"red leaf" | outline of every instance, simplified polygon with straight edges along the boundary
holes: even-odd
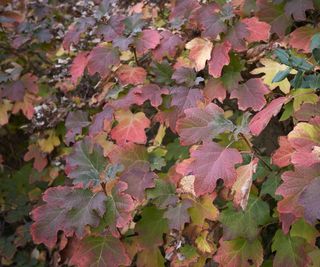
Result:
[[[179,231],[183,229],[185,223],[189,223],[190,221],[190,217],[188,213],[188,209],[193,206],[191,200],[187,199],[183,199],[181,202],[174,207],[170,206],[166,212],[164,214],[164,218],[167,218],[168,220],[169,225],[170,229],[175,229]]]
[[[46,166],[48,162],[47,159],[46,154],[42,152],[38,146],[34,144],[32,144],[28,146],[28,152],[24,155],[24,159],[25,161],[29,161],[32,159],[34,159],[33,167],[39,172],[41,172]]]
[[[197,38],[192,39],[191,41],[186,44],[186,48],[190,50],[189,55],[190,61],[191,59],[194,63],[196,72],[197,71],[199,71],[205,68],[206,62],[208,60],[211,58],[211,53],[213,45],[211,41],[197,37]]]
[[[261,21],[265,21],[271,25],[271,33],[276,33],[279,37],[283,37],[286,33],[286,29],[291,25],[292,21],[291,17],[286,15],[283,9],[283,5],[278,5],[268,0],[257,0],[257,11],[258,9],[257,15]]]
[[[111,193],[107,198],[106,202],[106,208],[107,212],[103,219],[105,224],[110,227],[110,231],[118,235],[116,228],[124,228],[129,224],[132,219],[132,212],[134,209],[134,203],[132,198],[129,194],[123,193],[128,189],[128,185],[124,182],[120,181],[112,188]]]
[[[320,32],[319,29],[311,27],[312,26],[304,26],[299,28],[298,28],[290,34],[289,43],[292,47],[296,49],[301,50],[304,52],[309,53],[310,51],[310,46],[312,37],[316,34]]]
[[[94,116],[93,121],[90,126],[89,129],[89,135],[91,136],[95,136],[95,135],[103,132],[107,132],[108,133],[111,129],[114,117],[113,116],[114,111],[113,108],[108,105],[104,107],[103,111],[102,111]]]
[[[119,56],[119,52],[111,46],[107,44],[102,44],[97,46],[90,52],[90,53],[88,57],[88,64],[87,64],[89,75],[93,75],[98,72],[102,77],[105,77],[109,75],[111,71],[112,66],[117,66],[120,62]]]
[[[145,195],[145,189],[154,187],[155,186],[154,179],[158,178],[157,177],[155,173],[150,171],[150,167],[149,163],[145,162],[136,162],[136,163],[130,166],[120,177],[120,179],[128,184],[128,189],[125,191],[129,194],[134,198],[141,202],[144,199]]]
[[[283,167],[287,166],[291,164],[291,158],[292,154],[294,151],[288,140],[289,139],[285,136],[280,136],[279,139],[279,146],[280,146],[272,156],[272,162],[273,164],[278,166],[279,167]]]
[[[72,256],[70,260],[70,264],[79,267],[86,267],[90,266],[103,267],[113,267],[126,266],[130,265],[130,259],[126,252],[122,242],[118,239],[110,235],[106,235],[102,236],[89,236],[82,240],[78,240],[72,252]]]
[[[296,20],[305,20],[306,18],[306,13],[305,15],[306,10],[309,10],[314,8],[312,0],[296,0],[292,1],[288,1],[285,6],[285,13],[289,16],[293,15],[293,18]]]
[[[124,144],[127,142],[134,142],[140,144],[146,144],[147,138],[144,129],[150,127],[150,121],[143,112],[139,112],[134,114],[130,111],[119,110],[115,113],[115,117],[119,124],[111,130],[111,137],[119,144]]]
[[[36,244],[43,243],[51,249],[56,244],[58,231],[62,230],[67,237],[71,237],[75,233],[77,237],[82,238],[85,234],[85,226],[90,225],[97,228],[101,218],[105,212],[105,203],[106,198],[105,194],[101,192],[93,194],[90,190],[71,188],[73,187],[60,186],[47,189],[43,196],[43,200],[47,203],[38,207],[32,211],[32,217],[34,221],[31,227],[31,232],[33,239]]]
[[[259,21],[257,17],[252,17],[250,18],[246,18],[241,21],[245,24],[246,24],[247,28],[249,31],[249,36],[246,37],[246,40],[249,42],[268,41],[270,34],[271,27],[268,23]]]
[[[107,42],[112,41],[117,38],[121,36],[122,36],[125,26],[123,22],[125,18],[125,16],[121,15],[112,15],[108,21],[107,24],[103,24],[99,25],[97,29],[96,34],[103,35],[103,39]]]
[[[211,193],[215,189],[217,180],[219,179],[223,179],[226,186],[230,187],[234,182],[236,178],[236,171],[234,165],[242,162],[242,158],[240,153],[235,149],[226,148],[222,147],[216,143],[210,142],[199,146],[197,149],[191,152],[191,157],[193,161],[190,165],[189,170],[196,176],[195,183],[195,191],[197,195],[202,195],[207,193]]]
[[[284,198],[278,202],[278,206],[277,208],[280,213],[287,214],[291,214],[297,218],[302,217],[304,212],[303,206],[300,204],[301,199],[301,195],[311,185],[313,180],[317,179],[320,174],[320,165],[317,164],[307,168],[301,167],[296,167],[294,171],[288,171],[283,173],[281,179],[282,177],[283,182],[276,191],[276,194],[280,195]],[[308,219],[312,219],[309,216]]]
[[[169,19],[171,22],[178,19],[188,18],[191,14],[193,12],[201,6],[197,0],[178,0],[174,2],[172,3],[174,3]]]
[[[309,184],[301,194],[298,202],[300,205],[304,207],[304,216],[306,220],[312,224],[316,224],[318,219],[320,219],[320,211],[319,207],[320,203],[320,178],[318,177],[317,177]]]
[[[83,74],[88,62],[88,52],[81,52],[77,54],[77,55],[74,59],[71,66],[70,71],[71,77],[71,81],[75,84],[77,83],[79,79]]]
[[[224,118],[224,112],[221,108],[211,102],[210,104],[203,108],[190,108],[185,110],[186,117],[178,120],[176,129],[180,137],[180,141],[182,145],[190,145],[195,144],[201,141],[210,141],[219,134],[229,130],[229,132],[233,130],[234,126],[232,122]]]
[[[91,17],[81,17],[79,20],[69,26],[68,30],[65,35],[64,38],[62,45],[65,50],[69,50],[71,44],[77,44],[79,43],[81,34],[87,31],[89,27],[93,26],[95,24],[95,20]]]
[[[199,23],[200,27],[203,31],[202,32],[202,37],[204,37],[212,39],[216,39],[219,34],[224,33],[227,31],[227,26],[218,12],[219,10],[219,6],[215,3],[211,3],[213,4],[204,5],[199,9],[197,11],[193,17]]]
[[[136,50],[138,55],[142,55],[149,51],[150,50],[156,48],[160,41],[161,36],[158,31],[154,30],[146,29],[147,30],[143,30],[136,41]]]
[[[136,85],[141,84],[145,81],[147,74],[147,73],[144,68],[140,67],[132,67],[128,65],[122,65],[117,71],[117,75],[122,85],[126,85],[131,84]]]
[[[79,110],[73,112],[69,112],[68,116],[67,116],[65,124],[67,130],[66,137],[66,144],[69,145],[70,143],[75,141],[75,137],[77,134],[81,134],[83,128],[89,125],[90,123],[88,120],[88,116],[87,112]]]
[[[250,130],[253,135],[259,135],[262,131],[267,125],[273,116],[276,116],[280,111],[284,103],[286,102],[287,98],[285,97],[280,97],[270,102],[268,106],[256,114],[251,120],[249,124],[249,126]]]
[[[228,65],[230,63],[229,52],[231,49],[231,44],[227,41],[224,42],[216,45],[212,51],[211,58],[208,63],[209,69],[209,74],[216,78],[220,77],[224,65]]]
[[[226,88],[225,88],[223,83],[222,80],[218,79],[214,79],[210,78],[204,88],[204,96],[211,101],[215,99],[217,99],[222,103],[226,97]]]
[[[153,55],[153,56],[157,61],[161,61],[164,57],[169,57],[173,58],[176,54],[179,47],[183,46],[183,42],[181,38],[176,34],[172,34],[172,33],[168,31],[164,31],[160,33],[162,38],[158,47],[152,51]]]
[[[266,101],[264,95],[268,93],[270,91],[269,90],[267,86],[263,84],[262,80],[259,78],[253,78],[244,83],[239,85],[238,88],[234,89],[231,93],[230,99],[231,98],[237,98],[238,100],[238,105],[240,110],[245,110],[248,108],[252,108],[253,110],[258,111],[262,109],[266,103]]]
[[[246,44],[244,39],[246,39],[250,34],[249,30],[247,29],[247,25],[241,22],[237,22],[232,28],[230,28],[225,38],[225,40],[230,42],[232,46],[233,49],[238,52],[244,51],[246,48]]]

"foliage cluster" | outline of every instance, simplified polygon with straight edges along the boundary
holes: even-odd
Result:
[[[81,1],[37,0],[0,0],[0,209],[1,213],[0,240],[1,266],[139,266],[214,266],[313,267],[320,266],[319,234],[320,204],[320,104],[319,98],[320,78],[320,3],[316,0],[233,0],[202,1],[194,0],[146,1],[86,0]]]

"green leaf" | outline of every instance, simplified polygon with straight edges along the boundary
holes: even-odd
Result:
[[[138,253],[137,260],[137,266],[150,267],[164,267],[165,265],[164,266],[165,261],[159,249],[157,248],[154,248],[150,249],[145,249]]]
[[[158,209],[154,206],[148,206],[143,209],[141,216],[141,220],[137,222],[135,229],[139,236],[139,242],[142,247],[146,249],[150,248],[154,248],[163,244],[163,234],[168,232],[168,226],[167,219],[163,218],[164,211]]]
[[[168,205],[173,205],[177,203],[178,199],[174,185],[169,182],[166,181],[161,179],[156,179],[155,182],[155,188],[149,189],[147,189],[147,199],[152,201],[157,207],[161,209],[165,209]]]
[[[154,75],[154,79],[156,83],[158,83],[168,85],[172,83],[172,79],[171,79],[173,72],[171,65],[170,65],[167,63],[166,62],[160,63],[155,62],[151,69],[151,70]]]
[[[304,219],[299,219],[298,221],[293,224],[291,229],[290,232],[291,237],[300,237],[305,239],[309,244],[314,245],[316,240],[316,239],[319,235],[318,231],[311,225],[307,223]]]
[[[251,242],[245,239],[239,238],[229,241],[220,241],[220,246],[217,254],[214,256],[214,260],[219,263],[219,266],[237,266],[241,267],[260,266],[263,260],[263,249],[261,244],[258,238]]]
[[[281,267],[285,266],[296,267],[307,266],[307,264],[310,260],[308,253],[313,249],[303,238],[297,237],[292,237],[289,235],[284,235],[282,230],[278,230],[273,238],[272,249],[273,252],[276,252],[273,263],[273,267]]]
[[[275,192],[281,181],[281,180],[278,174],[276,173],[271,173],[263,184],[260,192],[260,196],[263,196],[268,194],[274,198],[274,199],[279,200],[281,199],[281,197],[277,195],[275,195]]]
[[[86,187],[89,187],[91,185],[97,185],[101,183],[100,175],[104,169],[107,162],[103,155],[102,147],[96,145],[94,146],[89,138],[88,138],[76,143],[74,146],[73,151],[66,159],[66,172],[68,176],[73,180],[73,184],[82,184]]]
[[[282,71],[279,71],[272,80],[272,83],[279,82],[285,79],[290,73],[292,69],[288,67],[288,68]]]
[[[270,218],[269,211],[269,205],[263,201],[259,198],[254,196],[250,196],[246,210],[242,211],[236,211],[233,207],[231,203],[228,203],[228,208],[222,211],[219,219],[222,224],[224,231],[224,239],[228,240],[233,239],[240,237],[245,238],[249,240],[254,240],[257,236],[259,232],[259,226],[264,225],[269,222]]]

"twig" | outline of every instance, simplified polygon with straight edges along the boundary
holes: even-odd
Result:
[[[241,133],[239,134],[241,137],[246,143],[252,152],[265,166],[268,170],[273,171],[272,169],[265,161],[258,153],[258,151],[253,147],[249,141],[245,136],[245,135]]]

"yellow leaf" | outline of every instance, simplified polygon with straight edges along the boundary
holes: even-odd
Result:
[[[206,61],[211,59],[211,51],[213,47],[213,46],[212,42],[206,39],[201,38],[197,37],[188,42],[185,47],[190,50],[189,57],[191,61],[194,61],[196,71],[199,71],[205,68]]]
[[[162,143],[162,141],[165,135],[166,131],[166,127],[162,124],[160,124],[160,126],[158,130],[157,134],[155,138],[154,143],[153,145],[156,146],[160,146]]]
[[[306,103],[315,104],[317,103],[319,99],[314,89],[297,89],[292,92],[293,98],[294,96],[293,107],[294,111],[295,111],[299,110],[302,104]]]
[[[287,66],[279,63],[270,59],[264,58],[263,58],[259,61],[265,66],[263,67],[259,67],[250,72],[253,74],[260,74],[265,73],[265,74],[262,78],[264,83],[269,86],[270,89],[272,90],[279,86],[280,90],[285,94],[289,93],[290,89],[290,84],[287,78],[279,82],[272,82],[273,79],[279,71],[283,71],[287,69]],[[290,74],[294,74],[298,73],[294,70],[291,70]]]
[[[58,146],[60,143],[60,142],[59,138],[55,135],[55,131],[54,130],[50,130],[46,132],[47,138],[43,138],[38,140],[38,145],[39,143],[40,149],[44,152],[49,153],[53,151],[54,147]]]
[[[1,103],[0,101],[0,125],[4,125],[7,124],[9,119],[8,112],[9,111],[12,109],[12,105],[9,100],[4,99]]]
[[[193,224],[201,226],[203,226],[205,219],[207,219],[211,221],[215,221],[218,217],[219,213],[218,209],[213,205],[214,196],[208,195],[204,195],[198,200],[193,203],[193,207],[189,208],[188,210]]]
[[[198,249],[202,252],[205,253],[213,253],[215,249],[214,245],[208,242],[207,239],[208,232],[207,231],[203,231],[200,236],[199,235],[195,241],[196,244]]]

